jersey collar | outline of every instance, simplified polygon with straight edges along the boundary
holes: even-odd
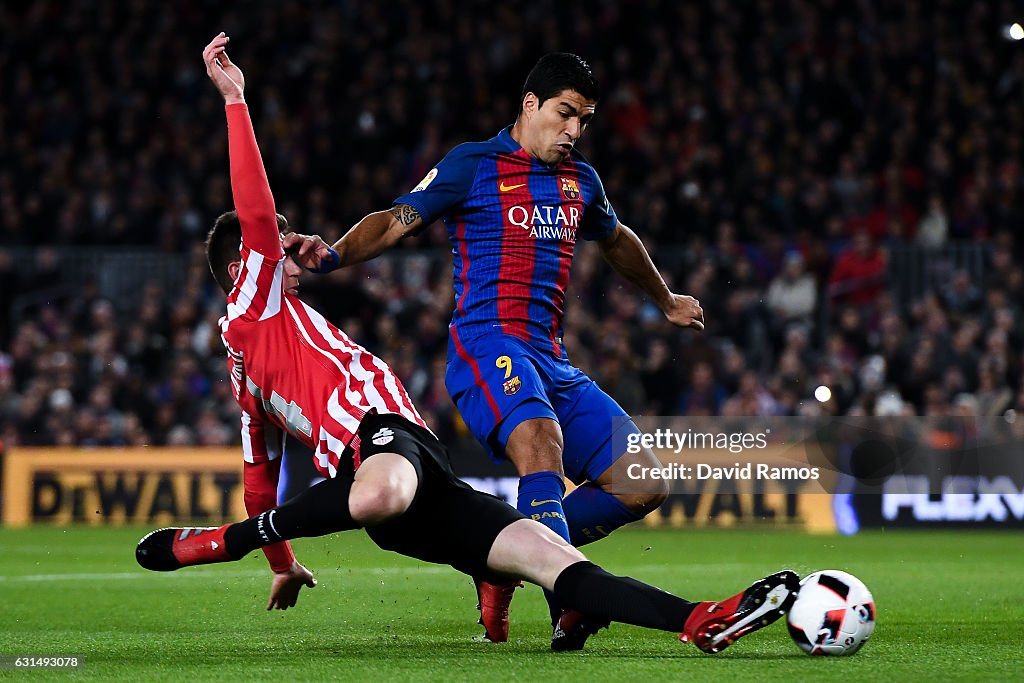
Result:
[[[504,150],[510,152],[515,152],[523,148],[521,146],[511,135],[511,124],[500,131],[495,139]]]
[[[511,124],[500,131],[497,136],[493,139],[504,151],[512,153],[517,152],[523,149],[521,145],[511,136]],[[556,169],[564,166],[572,158],[572,154],[576,154],[575,149],[568,158],[552,164],[545,164],[530,155],[527,156],[531,161],[543,167],[551,169]]]

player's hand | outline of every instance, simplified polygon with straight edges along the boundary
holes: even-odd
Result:
[[[311,572],[295,560],[287,571],[274,574],[270,596],[266,610],[278,609],[285,610],[295,606],[300,591],[303,586],[313,588],[318,584]]]
[[[285,252],[291,256],[299,265],[311,271],[318,272],[326,272],[337,267],[336,256],[330,246],[318,235],[307,235],[296,233],[282,234],[282,246]]]
[[[683,327],[692,327],[698,330],[704,330],[704,317],[703,310],[696,298],[686,295],[672,294],[669,301],[663,310],[667,319],[674,324]]]
[[[226,52],[226,45],[231,39],[221,31],[206,47],[203,52],[203,57],[208,75],[228,104],[244,102],[244,77],[240,69],[231,61]]]

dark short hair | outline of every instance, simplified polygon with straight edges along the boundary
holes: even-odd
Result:
[[[241,227],[236,210],[232,210],[221,214],[216,220],[207,235],[205,245],[208,262],[212,274],[225,293],[230,292],[233,286],[233,280],[229,274],[227,268],[230,263],[240,260]],[[286,233],[290,228],[287,220],[282,214],[276,214],[279,232]]]
[[[539,104],[565,90],[574,90],[587,99],[597,101],[600,97],[600,87],[589,64],[584,59],[572,53],[556,52],[547,54],[540,58],[528,75],[522,90],[522,97],[531,92],[538,98]]]

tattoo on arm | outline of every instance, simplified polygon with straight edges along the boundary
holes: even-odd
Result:
[[[414,207],[404,204],[399,204],[392,207],[390,212],[398,221],[404,225],[410,225],[420,218],[418,211]]]

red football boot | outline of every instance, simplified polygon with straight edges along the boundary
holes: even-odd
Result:
[[[135,558],[142,567],[155,571],[171,571],[188,566],[230,561],[223,535],[230,524],[219,527],[193,528],[166,528],[153,531],[138,542]]]
[[[759,580],[743,592],[720,602],[699,602],[684,625],[684,631],[680,636],[681,642],[692,642],[704,652],[713,654],[721,651],[738,639],[775,621],[787,613],[795,600],[799,589],[799,576],[794,572],[785,570]]]
[[[482,614],[479,623],[485,627],[485,636],[488,640],[498,643],[508,641],[509,629],[509,606],[514,594],[514,590],[524,584],[519,581],[497,584],[474,578],[478,595],[478,608]]]
[[[573,609],[564,609],[554,628],[551,643],[551,650],[558,652],[583,650],[587,639],[601,629],[609,626],[610,622],[606,620],[596,619],[589,617],[583,613]]]

